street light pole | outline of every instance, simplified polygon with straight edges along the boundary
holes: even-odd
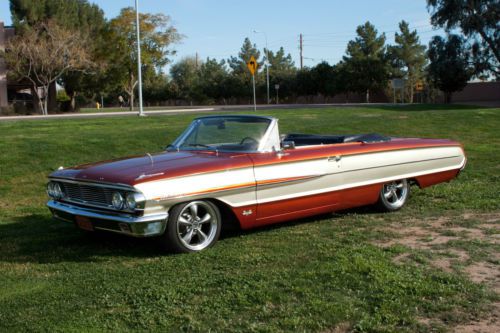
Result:
[[[265,38],[266,59],[265,63],[266,69],[266,74],[267,92],[267,104],[270,104],[270,91],[269,72],[269,55],[268,44],[267,33],[263,31],[259,31],[255,30],[252,32],[256,33],[260,33],[264,34]]]
[[[135,0],[136,18],[136,26],[137,48],[137,56],[138,76],[139,108],[139,116],[145,116],[143,109],[142,88],[142,69],[141,58],[140,35],[140,28],[139,15],[138,0]]]

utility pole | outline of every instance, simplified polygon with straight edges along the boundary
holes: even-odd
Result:
[[[256,111],[256,97],[255,78],[255,72],[257,71],[257,67],[258,67],[257,61],[253,55],[252,55],[247,63],[247,67],[249,70],[252,76],[253,95],[254,107],[254,111]]]
[[[303,36],[301,32],[300,37],[300,68],[302,71],[303,67]]]
[[[255,78],[255,74],[252,74],[253,93],[254,109],[255,112],[257,110],[256,105],[256,91]]]
[[[143,109],[142,88],[142,70],[141,57],[140,36],[139,15],[138,0],[135,0],[136,18],[136,24],[137,46],[137,54],[138,76],[138,81],[139,103],[139,116],[145,116]]]

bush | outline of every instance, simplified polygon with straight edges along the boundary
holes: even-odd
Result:
[[[0,107],[0,114],[1,116],[14,115],[15,113],[15,111],[13,106],[9,106],[5,107]]]

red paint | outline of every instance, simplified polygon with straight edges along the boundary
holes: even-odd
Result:
[[[253,166],[248,154],[222,153],[195,151],[192,152],[182,151],[180,152],[167,152],[151,155],[132,157],[83,165],[54,172],[50,177],[61,177],[87,181],[91,181],[115,183],[127,184],[132,186],[140,183],[189,175],[234,169]],[[143,175],[147,176],[140,178]]]
[[[460,171],[459,169],[454,169],[456,170],[451,170],[422,176],[416,177],[417,182],[420,188],[423,188],[440,183],[449,181],[456,177]]]
[[[251,205],[239,207],[231,207],[232,210],[237,218],[241,228],[245,230],[251,228],[255,226],[255,222],[257,210],[257,204],[253,204]],[[246,212],[246,214],[243,213]]]
[[[342,156],[394,150],[444,146],[460,146],[459,143],[448,140],[426,139],[393,139],[392,141],[377,143],[351,143],[306,147],[285,151],[285,155],[280,157],[275,153],[252,153],[248,154],[215,152],[211,151],[196,151],[164,152],[151,155],[139,156],[87,164],[54,172],[50,177],[61,177],[87,181],[92,181],[127,184],[132,186],[140,183],[183,176],[247,167],[308,160],[338,155]],[[138,178],[142,175],[153,175],[149,177]]]
[[[257,207],[257,218],[254,226],[259,226],[271,224],[294,219],[306,217],[324,213],[332,212],[350,208],[373,204],[377,202],[379,193],[383,184],[374,184],[372,185],[364,186],[314,195],[260,204]]]
[[[388,151],[412,149],[438,147],[457,146],[461,147],[460,143],[449,140],[441,139],[407,139],[395,138],[388,142],[370,143],[362,143],[360,142],[303,147],[291,150],[286,150],[284,156],[278,156],[274,153],[250,154],[255,166],[260,166],[279,163],[286,163],[300,161],[310,160],[333,156],[342,156],[362,154]]]
[[[249,154],[202,151],[163,152],[158,154],[132,157],[83,165],[54,172],[50,177],[61,177],[81,180],[124,184],[131,185],[158,180],[248,167],[269,165],[326,158],[334,156],[341,156],[399,150],[448,146],[462,146],[458,143],[448,140],[426,139],[393,139],[392,141],[376,143],[351,143],[304,147],[285,151],[282,156],[275,153],[253,153]],[[382,184],[371,185],[314,195],[236,208],[232,208],[244,229],[325,213],[371,204],[377,201]],[[459,169],[416,177],[420,187],[425,187],[452,179],[457,176]],[[295,177],[262,181],[258,184],[252,183],[244,183],[193,193],[197,195],[244,187],[248,187],[297,180],[308,177]]]

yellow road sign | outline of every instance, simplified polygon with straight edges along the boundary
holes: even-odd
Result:
[[[258,64],[254,56],[251,56],[250,60],[247,62],[247,66],[251,74],[254,75],[258,67]]]
[[[415,86],[416,90],[419,91],[423,91],[424,87],[423,83],[422,81],[418,81]]]

